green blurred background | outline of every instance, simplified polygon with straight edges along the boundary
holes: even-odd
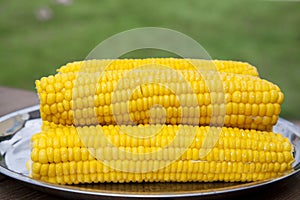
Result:
[[[213,59],[228,59],[246,61],[258,67],[261,76],[278,84],[285,94],[285,102],[282,108],[281,116],[290,119],[300,119],[299,109],[300,95],[300,81],[298,77],[300,73],[300,2],[290,1],[224,1],[218,0],[210,1],[188,0],[184,1],[176,0],[155,0],[147,1],[133,0],[121,1],[107,0],[80,1],[72,0],[31,0],[26,2],[19,0],[0,0],[0,85],[26,89],[35,91],[34,80],[54,73],[56,68],[70,61],[85,59],[87,55],[98,43],[119,32],[138,27],[153,26],[173,29],[181,32],[191,37],[197,41],[206,49]],[[136,56],[142,56],[137,52]],[[135,56],[134,52],[131,56]]]

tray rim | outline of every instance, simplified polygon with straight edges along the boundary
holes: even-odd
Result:
[[[288,178],[296,174],[300,171],[300,162],[295,166],[293,171],[282,176],[272,179],[265,180],[246,183],[242,183],[238,185],[231,186],[226,188],[226,187],[217,188],[213,190],[209,189],[198,191],[181,191],[183,192],[173,191],[175,192],[166,191],[166,193],[158,193],[152,192],[152,194],[148,194],[145,192],[135,192],[137,193],[128,192],[112,191],[113,193],[100,190],[96,191],[91,189],[83,188],[76,188],[76,185],[74,186],[54,184],[34,179],[28,176],[13,171],[1,165],[0,166],[0,173],[14,179],[33,187],[41,191],[54,190],[58,192],[62,192],[81,195],[88,195],[100,197],[115,197],[122,198],[126,197],[137,198],[173,198],[184,197],[182,198],[191,197],[208,196],[224,194],[246,190],[252,189],[260,187],[274,183]],[[0,123],[12,117],[40,109],[40,104],[24,108],[7,114],[0,117]],[[299,130],[300,135],[300,128],[296,125],[289,121],[282,118],[279,118],[280,121],[287,123],[295,128]],[[299,134],[298,137],[300,138]]]

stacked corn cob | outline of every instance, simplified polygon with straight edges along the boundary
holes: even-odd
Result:
[[[292,169],[293,158],[291,145],[288,139],[272,131],[272,127],[277,122],[284,96],[277,85],[259,78],[256,68],[247,63],[228,61],[210,61],[191,59],[160,58],[160,59],[93,60],[70,63],[58,69],[58,74],[35,81],[41,105],[40,109],[43,122],[42,131],[32,137],[32,177],[46,181],[63,184],[72,184],[96,182],[135,182],[176,181],[180,182],[195,181],[250,181],[261,180],[279,176]]]

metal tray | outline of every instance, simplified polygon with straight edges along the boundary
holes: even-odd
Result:
[[[39,106],[38,105],[11,113],[0,118],[0,173],[4,174],[39,190],[52,193],[53,192],[57,195],[67,196],[74,199],[80,197],[94,199],[101,197],[119,198],[126,197],[144,198],[185,197],[187,198],[192,197],[209,196],[221,194],[227,194],[233,192],[259,187],[279,181],[295,174],[300,171],[300,128],[288,121],[281,118],[274,128],[274,132],[279,132],[290,139],[294,146],[295,161],[293,165],[294,170],[284,176],[273,179],[248,183],[226,183],[222,182],[210,183],[140,183],[118,184],[113,183],[99,184],[85,184],[70,186],[52,184],[45,182],[33,179],[28,174],[26,164],[30,157],[30,140],[31,136],[40,130],[41,120],[39,116]]]

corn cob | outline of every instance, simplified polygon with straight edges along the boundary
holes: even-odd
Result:
[[[106,182],[168,182],[172,181],[183,182],[199,181],[203,182],[222,181],[231,182],[240,181],[244,182],[268,179],[280,176],[291,170],[294,159],[292,153],[293,149],[288,139],[279,134],[252,130],[245,130],[234,128],[225,128],[203,127],[180,125],[163,125],[115,126],[99,126],[79,127],[56,125],[52,123],[42,128],[42,132],[32,136],[32,151],[31,155],[32,163],[31,173],[33,178],[54,183],[65,184],[70,184]],[[201,158],[201,148],[209,148],[203,144],[205,137],[217,137],[208,154]],[[172,156],[179,149],[185,146],[182,142],[191,139],[192,142],[175,161]],[[148,154],[164,148],[169,148],[169,154]],[[178,132],[179,128],[184,131],[173,145],[169,145]],[[131,153],[136,153],[136,157],[124,156],[124,151]],[[152,130],[161,130],[153,137],[141,137],[152,135]],[[151,171],[151,166],[162,166],[161,168]],[[191,138],[191,130],[195,130],[195,137]],[[130,132],[134,132],[139,138],[130,136]],[[113,146],[123,150],[115,152]],[[107,145],[104,140],[108,140],[111,145]],[[103,158],[97,161],[99,157]]]
[[[221,124],[224,118],[224,125],[228,127],[235,127],[247,129],[271,130],[272,126],[277,122],[284,96],[277,85],[254,76],[225,73],[204,72],[200,74],[194,70],[180,70],[180,71],[161,69],[152,70],[142,69],[131,72],[125,72],[121,70],[113,70],[102,72],[101,77],[96,73],[88,73],[68,72],[45,77],[35,82],[40,100],[41,118],[45,121],[66,125],[88,125],[99,124],[103,125],[116,124],[132,124],[131,122],[139,124],[159,123],[176,124],[202,125]],[[152,107],[157,104],[165,108],[165,111],[159,108]],[[157,79],[161,84],[152,81]]]
[[[147,59],[123,59],[109,60],[111,59],[103,60],[96,60],[78,61],[66,64],[58,69],[57,72],[63,73],[83,71],[91,72],[96,72],[100,70],[118,70],[132,70],[139,67],[143,66],[152,65],[160,65],[167,66],[172,69],[181,70],[193,70],[197,69],[206,70],[216,70],[220,72],[232,73],[250,75],[254,76],[258,76],[257,68],[245,62],[232,61],[218,60],[211,60],[190,59],[168,58],[149,58]]]

